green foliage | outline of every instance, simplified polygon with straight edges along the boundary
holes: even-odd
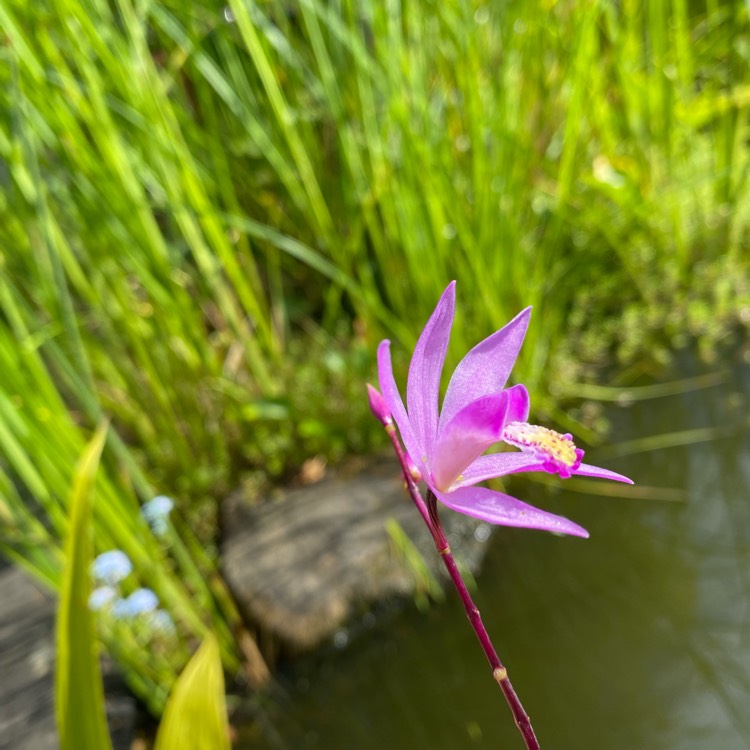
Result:
[[[86,447],[75,470],[70,505],[70,526],[66,545],[57,620],[56,644],[57,656],[55,697],[58,729],[61,750],[78,750],[82,748],[111,749],[107,725],[94,618],[88,604],[91,591],[92,535],[92,516],[95,478],[109,426],[102,424]],[[220,646],[215,636],[208,632],[202,645],[190,660],[173,686],[156,742],[156,749],[184,748],[230,750]]]
[[[439,600],[444,599],[444,592],[440,583],[433,573],[422,555],[396,519],[391,518],[386,521],[386,530],[390,538],[394,551],[403,562],[414,578],[415,586],[415,604],[420,609],[426,609],[429,605],[430,599]]]
[[[94,515],[96,550],[120,548],[132,558],[140,582],[152,588],[177,622],[182,645],[168,670],[152,672],[147,649],[104,631],[139,691],[158,712],[191,642],[214,629],[229,669],[237,662],[230,626],[238,618],[205,545],[213,545],[217,500],[254,471],[275,478],[296,470],[303,457],[369,449],[380,432],[368,416],[362,381],[374,378],[374,348],[382,335],[398,340],[405,355],[447,281],[456,277],[463,311],[450,344],[458,354],[532,303],[535,317],[516,372],[534,393],[536,405],[558,415],[544,391],[553,379],[568,393],[585,369],[615,355],[637,373],[691,335],[716,341],[750,299],[747,76],[750,71],[750,24],[745,3],[697,5],[686,0],[566,2],[399,2],[296,0],[292,2],[133,2],[0,0],[0,111],[0,414],[0,547],[53,587],[59,587],[72,469],[91,429],[107,416],[112,422],[96,485],[101,496]],[[138,514],[139,505],[160,492],[177,499],[175,532],[166,545],[154,539]]]
[[[99,665],[95,623],[87,604],[91,588],[90,567],[92,560],[92,513],[94,480],[106,437],[107,425],[102,425],[87,446],[76,469],[70,504],[71,522],[66,548],[66,560],[63,572],[57,621],[56,644],[57,655],[55,691],[57,722],[61,750],[79,750],[85,748],[104,750],[111,747],[105,715],[103,688]]]
[[[230,746],[222,667],[218,643],[215,637],[209,633],[176,682],[166,706],[155,743],[155,750],[229,750]]]

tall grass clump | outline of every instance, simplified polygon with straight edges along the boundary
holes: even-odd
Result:
[[[459,352],[530,303],[543,322],[530,333],[519,364],[527,384],[542,395],[551,377],[571,384],[582,376],[581,365],[617,355],[624,364],[657,360],[689,334],[715,340],[748,299],[748,68],[750,25],[744,3],[625,2],[321,2],[177,2],[0,0],[0,156],[0,358],[1,548],[57,588],[69,513],[67,498],[75,460],[100,420],[112,419],[98,480],[104,499],[95,506],[96,552],[115,547],[129,553],[141,583],[155,589],[187,638],[216,628],[227,665],[239,658],[230,631],[237,618],[216,570],[214,538],[216,500],[242,481],[293,470],[304,456],[366,449],[374,438],[360,384],[371,374],[373,341],[385,334],[408,345],[446,281],[456,277],[473,305],[455,331],[453,344]],[[176,534],[166,547],[148,533],[138,507],[160,492],[177,498]]]

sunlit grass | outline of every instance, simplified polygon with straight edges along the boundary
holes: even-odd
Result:
[[[62,750],[87,747],[111,750],[106,720],[102,679],[99,666],[95,624],[93,616],[88,607],[88,599],[91,588],[90,568],[92,560],[92,525],[93,491],[97,469],[105,442],[107,426],[102,425],[86,448],[77,467],[71,492],[70,505],[71,527],[66,545],[66,557],[57,616],[56,639],[56,669],[55,690],[57,726]]]
[[[84,748],[111,749],[96,634],[96,620],[89,606],[91,589],[93,511],[95,496],[95,479],[108,428],[105,422],[99,427],[77,464],[70,494],[70,529],[65,547],[66,561],[63,567],[60,600],[57,611],[55,697],[57,726],[61,750],[77,750]],[[193,747],[230,748],[230,743],[220,648],[215,636],[209,632],[178,678],[168,669],[168,678],[156,684],[157,690],[173,685],[155,745],[159,749]],[[151,708],[158,711],[161,705],[151,700]],[[143,677],[144,668],[141,664],[137,677]],[[152,653],[148,655],[149,662],[160,655]],[[142,648],[130,650],[146,654]]]
[[[541,407],[585,441],[595,435],[559,411],[546,391],[553,380],[567,397],[592,365],[616,357],[621,363],[661,362],[671,347],[697,335],[715,343],[748,300],[748,55],[750,28],[744,4],[700,7],[682,0],[645,3],[318,2],[134,3],[130,0],[40,3],[0,0],[0,109],[0,239],[0,488],[1,548],[57,588],[73,467],[93,428],[106,416],[112,420],[100,474],[95,546],[123,548],[192,639],[215,627],[228,665],[236,662],[230,627],[236,616],[214,569],[215,502],[253,472],[280,477],[314,452],[336,457],[372,446],[377,429],[369,421],[362,383],[374,375],[372,353],[381,335],[398,340],[406,352],[447,281],[457,277],[469,313],[456,324],[451,351],[463,351],[531,303],[535,313],[517,370]],[[176,497],[178,530],[171,549],[160,548],[137,513],[141,503],[162,492]]]

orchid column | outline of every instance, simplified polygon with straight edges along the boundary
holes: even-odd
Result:
[[[576,474],[632,483],[628,478],[614,472],[582,463],[583,451],[574,445],[572,436],[527,423],[530,396],[523,385],[504,388],[523,342],[530,316],[530,307],[520,313],[509,323],[473,348],[460,362],[450,380],[441,409],[439,405],[439,386],[455,310],[455,282],[450,282],[420,336],[409,367],[406,409],[394,379],[390,356],[390,341],[383,341],[378,348],[379,391],[368,385],[369,402],[376,417],[383,423],[400,461],[409,494],[423,517],[448,572],[464,604],[469,619],[512,712],[527,748],[540,748],[530,723],[493,646],[457,568],[438,517],[437,500],[454,510],[494,524],[544,530],[587,538],[588,533],[572,521],[536,508],[506,494],[476,485],[480,482],[507,474],[530,471],[545,471],[566,478]],[[492,446],[503,442],[522,451],[484,454]],[[420,493],[418,482],[426,484],[426,500]]]

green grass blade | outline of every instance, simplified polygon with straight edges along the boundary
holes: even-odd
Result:
[[[88,607],[90,588],[90,567],[93,549],[91,528],[93,484],[106,437],[107,425],[102,424],[84,451],[75,474],[71,496],[71,524],[66,546],[66,561],[63,577],[57,622],[56,711],[61,750],[78,750],[85,748],[104,750],[111,747],[105,715],[103,689],[96,645],[97,641],[93,617]]]
[[[155,750],[230,750],[229,733],[225,700],[223,675],[218,643],[214,635],[209,633],[176,682],[167,704],[155,743]]]

